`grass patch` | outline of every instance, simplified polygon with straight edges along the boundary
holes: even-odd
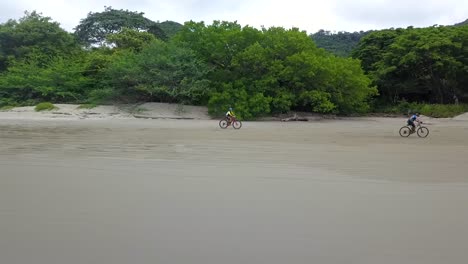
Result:
[[[17,106],[7,105],[5,106],[0,107],[0,111],[7,111],[12,109],[16,107]]]
[[[85,104],[81,104],[78,108],[79,109],[91,109],[97,107],[97,104],[93,103],[89,103]]]
[[[56,106],[49,102],[42,102],[44,103],[40,103],[35,106],[35,110],[36,112],[45,111],[50,111],[55,109],[59,109]]]

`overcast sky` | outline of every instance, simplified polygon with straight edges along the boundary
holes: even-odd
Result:
[[[116,9],[127,9],[133,11],[144,12],[146,17],[155,21],[163,21],[170,20],[182,23],[189,20],[204,21],[209,24],[214,20],[238,21],[239,24],[260,27],[281,26],[286,28],[297,27],[311,34],[322,28],[333,31],[354,31],[395,27],[406,27],[411,25],[417,27],[430,26],[435,24],[446,25],[461,22],[468,18],[468,1],[464,0],[325,0],[318,1],[308,0],[214,0],[0,0],[0,24],[9,19],[19,19],[25,10],[31,11],[36,10],[58,22],[67,30],[71,31],[90,11],[99,12],[104,10],[104,6],[111,6]]]

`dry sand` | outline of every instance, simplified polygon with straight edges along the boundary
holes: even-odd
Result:
[[[136,105],[102,105],[90,109],[80,108],[80,105],[68,104],[56,104],[56,109],[49,111],[35,112],[34,106],[24,107],[18,107],[8,110],[0,111],[0,119],[25,120],[47,120],[54,119],[67,120],[90,119],[120,119],[137,118],[160,119],[203,119],[207,120],[211,119],[208,114],[207,107],[162,103],[145,103]]]
[[[151,120],[125,118],[79,119],[14,119],[0,113],[0,263],[11,264],[95,263],[100,264],[157,263],[193,264],[286,263],[427,264],[468,263],[468,121],[446,119],[429,119],[431,134],[425,140],[416,137],[402,138],[397,133],[404,119],[366,118],[312,122],[245,122],[241,130],[220,130],[216,120]]]

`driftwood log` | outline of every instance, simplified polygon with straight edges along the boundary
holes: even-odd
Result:
[[[295,113],[293,117],[291,117],[282,119],[280,120],[284,122],[293,121],[308,121],[308,119],[306,118],[298,117],[296,113]]]

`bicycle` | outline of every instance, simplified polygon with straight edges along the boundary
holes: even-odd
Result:
[[[228,120],[227,116],[219,121],[219,125],[222,129],[226,129],[228,126],[233,125],[231,126],[235,129],[240,129],[242,127],[242,123],[241,121],[236,119],[235,117],[231,117],[231,120]]]
[[[429,130],[427,127],[420,125],[423,123],[422,122],[418,123],[417,127],[414,131],[410,125],[407,125],[400,128],[399,133],[401,137],[410,137],[408,136],[412,134],[415,133],[420,137],[423,138],[426,138],[429,134]]]

